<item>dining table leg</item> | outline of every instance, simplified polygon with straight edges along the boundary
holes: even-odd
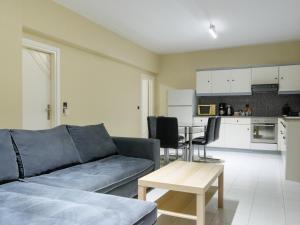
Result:
[[[194,151],[192,142],[193,136],[193,131],[192,129],[194,128],[190,127],[189,127],[188,131],[189,129],[189,157],[188,161],[192,162],[193,160]]]

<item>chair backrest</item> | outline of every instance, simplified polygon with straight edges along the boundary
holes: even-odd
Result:
[[[147,117],[148,131],[148,137],[151,138],[156,138],[157,122],[157,117],[153,116],[149,116]]]
[[[208,144],[214,141],[215,128],[215,124],[216,118],[214,117],[209,117],[206,131],[205,135],[206,143],[207,144]]]
[[[219,139],[220,128],[221,122],[221,117],[216,117],[215,124],[214,138],[214,142],[215,141]]]
[[[162,148],[172,148],[177,149],[178,147],[179,134],[178,133],[178,122],[177,118],[173,117],[157,117],[157,123],[156,138],[160,140],[161,149]]]

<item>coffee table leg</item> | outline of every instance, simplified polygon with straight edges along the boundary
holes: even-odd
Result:
[[[218,180],[218,208],[223,208],[224,202],[224,176],[223,172],[219,175]]]
[[[147,188],[142,186],[138,186],[138,199],[140,200],[144,200],[145,202],[146,198],[146,192]]]
[[[196,205],[197,219],[197,223],[195,224],[200,225],[205,225],[205,194],[203,195],[197,195]]]

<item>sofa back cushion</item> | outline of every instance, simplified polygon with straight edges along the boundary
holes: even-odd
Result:
[[[9,130],[0,130],[0,183],[1,183],[18,179],[19,175],[18,167],[17,162],[16,155],[13,146]]]
[[[117,153],[117,148],[112,139],[105,128],[103,124],[98,125],[80,126],[68,126],[68,129],[79,152],[80,158],[82,163],[93,161],[102,158],[112,155]]]
[[[18,152],[19,152],[23,167],[23,172],[24,174],[20,177],[29,177],[45,173],[52,171],[56,169],[63,168],[74,164],[79,163],[79,156],[75,146],[72,139],[69,134],[65,126],[59,126],[54,128],[46,130],[33,131],[27,130],[12,130],[11,133],[16,146]]]

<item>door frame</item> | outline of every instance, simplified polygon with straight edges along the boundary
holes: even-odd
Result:
[[[143,103],[142,100],[143,102],[142,94],[143,80],[151,80],[152,82],[152,101],[152,105],[151,105],[153,112],[154,115],[155,113],[155,77],[151,75],[145,74],[141,74],[140,83],[140,135],[142,138],[143,134],[143,111],[142,107]],[[149,95],[150,93],[148,91],[148,101],[149,99]]]
[[[57,126],[61,124],[61,106],[60,101],[61,103],[60,82],[61,75],[60,72],[60,60],[61,56],[60,49],[56,47],[52,46],[25,38],[23,38],[22,41],[22,47],[28,48],[34,50],[40,51],[51,55],[51,59],[53,60],[52,66],[53,64],[53,71],[51,71],[51,75],[53,76],[53,79],[51,79],[51,91],[52,89],[51,97],[53,104],[53,114],[54,118],[52,122],[51,127],[53,126]]]

